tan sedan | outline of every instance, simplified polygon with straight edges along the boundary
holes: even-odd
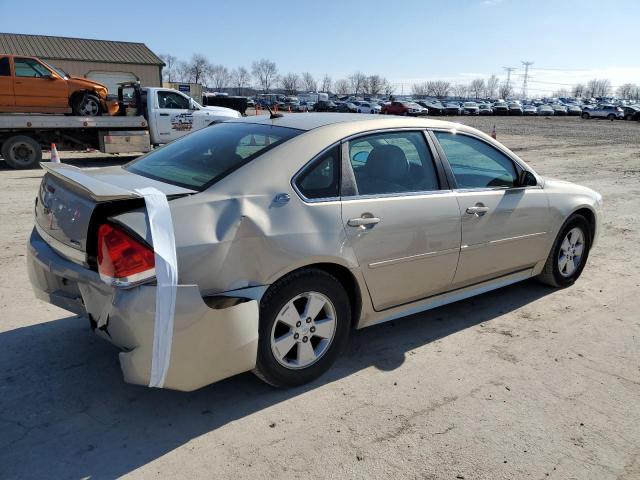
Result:
[[[481,132],[458,124],[433,120],[354,114],[316,113],[242,118],[219,124],[192,134],[123,166],[83,170],[72,167],[48,165],[36,203],[36,224],[30,240],[29,266],[32,283],[40,298],[89,317],[96,332],[123,349],[120,359],[126,381],[150,385],[157,293],[154,246],[148,215],[137,189],[150,186],[166,194],[176,239],[177,278],[171,357],[164,387],[188,391],[248,369],[272,385],[289,386],[306,383],[326,371],[346,346],[350,331],[463,299],[533,277],[555,287],[569,287],[580,275],[599,230],[602,196],[586,187],[541,177],[511,151]]]

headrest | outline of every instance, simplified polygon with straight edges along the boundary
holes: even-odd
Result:
[[[371,176],[384,179],[391,181],[399,180],[405,177],[409,171],[409,165],[405,154],[400,147],[393,145],[381,145],[373,148],[369,154],[365,169],[366,173]]]

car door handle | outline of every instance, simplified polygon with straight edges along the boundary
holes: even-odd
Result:
[[[350,226],[354,227],[374,225],[380,222],[380,218],[374,217],[361,217],[357,218],[349,219],[347,223]]]
[[[466,213],[472,215],[481,215],[489,211],[489,207],[483,206],[471,206],[473,207],[469,207],[466,209]]]
[[[169,114],[167,113],[160,113],[160,116],[169,116]]]

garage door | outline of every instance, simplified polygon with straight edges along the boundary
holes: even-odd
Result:
[[[93,80],[106,85],[110,94],[117,94],[118,83],[125,82],[134,82],[139,79],[131,72],[114,72],[92,71],[86,74],[86,78]]]

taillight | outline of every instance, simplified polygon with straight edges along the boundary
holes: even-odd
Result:
[[[124,231],[110,224],[101,224],[98,230],[98,244],[97,249],[98,271],[102,280],[110,285],[119,286],[128,286],[155,277],[155,255],[153,250],[148,246],[138,241]]]

